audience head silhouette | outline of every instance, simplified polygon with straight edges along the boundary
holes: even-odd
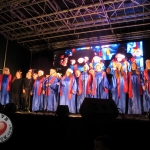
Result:
[[[96,137],[94,141],[94,146],[93,150],[111,150],[111,138],[109,136],[105,135],[101,135],[101,136]]]

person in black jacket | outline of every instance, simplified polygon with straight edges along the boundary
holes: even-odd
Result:
[[[30,93],[32,89],[33,83],[32,74],[33,73],[29,71],[29,72],[26,73],[26,79],[25,77],[22,83],[22,92],[23,106],[23,110],[27,112],[30,112],[30,106],[31,102],[30,104],[31,98],[31,97]]]
[[[21,109],[20,105],[21,107],[20,102],[21,95],[22,83],[22,72],[18,71],[17,71],[15,76],[12,81],[11,86],[11,91],[13,103],[15,103],[17,111],[20,110],[21,110]]]

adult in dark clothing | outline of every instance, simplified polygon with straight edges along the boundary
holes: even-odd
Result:
[[[15,76],[12,81],[11,89],[13,104],[14,102],[17,108],[17,110],[20,110],[21,109],[20,105],[21,107],[20,102],[21,95],[22,85],[22,74],[21,76],[22,72],[18,71],[17,71]]]
[[[109,95],[109,99],[112,99],[111,87],[112,85],[112,79],[111,68],[107,67],[106,70],[106,76],[108,80],[109,84],[109,90],[108,91]]]
[[[31,97],[30,93],[32,89],[33,85],[32,72],[30,72],[30,71],[26,73],[26,79],[25,77],[22,83],[22,92],[23,106],[23,110],[29,112],[30,112],[30,105]]]

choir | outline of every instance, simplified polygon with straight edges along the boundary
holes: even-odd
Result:
[[[34,112],[41,111],[56,112],[58,105],[68,105],[70,114],[80,113],[80,108],[85,98],[96,98],[100,100],[103,99],[113,99],[117,107],[117,108],[121,110],[123,114],[141,114],[149,111],[150,107],[150,62],[149,58],[146,62],[146,67],[144,71],[139,71],[136,62],[133,61],[130,66],[131,68],[129,72],[128,68],[128,64],[123,64],[119,62],[115,62],[115,69],[111,75],[109,71],[113,68],[107,68],[105,73],[103,68],[103,64],[99,62],[95,64],[93,68],[89,68],[87,64],[84,65],[82,73],[79,69],[73,71],[71,68],[68,68],[63,76],[57,72],[55,68],[50,68],[50,74],[44,77],[44,71],[38,70],[37,74],[30,69],[27,73],[25,79],[22,79],[21,72],[17,70],[15,77],[12,79],[9,68],[4,68],[3,72],[0,76],[0,103],[5,107],[6,104],[12,102],[16,104],[18,112],[21,110],[29,112],[31,111]],[[127,68],[125,70],[123,65]]]

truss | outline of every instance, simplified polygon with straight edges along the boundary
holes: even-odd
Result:
[[[36,51],[48,49],[52,50],[53,49],[87,45],[103,43],[117,42],[119,41],[140,39],[145,38],[149,38],[150,36],[149,25],[150,27],[150,4],[149,0],[83,0],[29,0],[0,0],[0,33],[10,40],[16,41],[31,51]]]

